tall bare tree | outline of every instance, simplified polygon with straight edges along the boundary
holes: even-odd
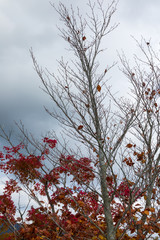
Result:
[[[117,99],[111,94],[110,89],[106,84],[106,77],[111,67],[106,67],[100,74],[98,70],[99,64],[99,56],[102,52],[101,45],[102,40],[115,29],[117,25],[111,25],[111,19],[116,10],[117,3],[114,1],[106,7],[104,3],[100,1],[93,3],[90,0],[88,4],[89,10],[87,18],[83,18],[79,11],[75,12],[72,8],[70,12],[61,2],[58,8],[54,7],[60,16],[60,20],[64,23],[65,28],[59,29],[62,37],[69,45],[75,57],[70,64],[62,59],[59,63],[59,75],[52,74],[48,71],[44,72],[37,63],[32,51],[31,53],[36,72],[38,73],[44,87],[44,91],[48,94],[56,105],[56,109],[52,112],[47,109],[51,116],[57,119],[62,125],[67,127],[66,131],[68,135],[85,145],[90,150],[94,152],[91,158],[94,164],[97,160],[98,173],[98,177],[100,184],[100,191],[104,209],[105,220],[107,228],[104,234],[106,238],[111,240],[116,239],[116,232],[128,212],[137,198],[137,189],[141,189],[141,194],[144,193],[146,201],[145,206],[145,210],[152,206],[152,195],[159,172],[159,108],[157,102],[159,87],[159,69],[154,62],[154,58],[158,59],[149,44],[144,42],[147,47],[147,53],[141,44],[139,46],[147,60],[141,60],[138,64],[138,56],[136,59],[136,66],[132,71],[125,57],[120,57],[122,63],[124,67],[123,72],[129,79],[132,86],[131,92],[132,96],[129,100],[123,99]],[[115,195],[117,186],[121,177],[127,180],[128,185],[133,184],[130,199],[121,218],[115,226],[111,209],[111,202]],[[112,176],[114,180],[114,191],[111,197],[109,191],[108,184],[106,180],[108,176]],[[145,212],[141,219],[143,223],[146,221],[147,215]],[[140,224],[137,228],[137,233],[141,237]],[[149,67],[149,74],[146,69],[141,68],[142,65]],[[117,167],[119,170],[119,180],[117,177]],[[119,239],[123,239],[124,231],[122,235]]]
[[[71,8],[69,11],[61,2],[57,7],[52,5],[59,15],[61,20],[64,24],[64,28],[59,29],[62,37],[69,45],[74,57],[69,63],[64,61],[63,59],[59,61],[59,75],[52,74],[49,70],[44,70],[39,66],[32,50],[31,53],[35,69],[40,78],[43,85],[43,89],[51,98],[55,107],[53,111],[46,109],[49,114],[60,122],[67,135],[78,142],[82,149],[87,150],[95,170],[96,181],[89,184],[85,183],[85,189],[97,194],[102,205],[105,222],[105,229],[96,224],[89,216],[84,215],[88,221],[99,229],[104,238],[108,240],[125,239],[149,239],[153,235],[153,231],[158,232],[160,227],[159,222],[159,187],[160,157],[159,153],[160,143],[160,137],[159,121],[160,117],[159,106],[160,87],[159,80],[159,58],[151,47],[150,43],[144,40],[140,43],[137,43],[145,59],[135,58],[135,67],[130,67],[125,56],[120,56],[122,66],[122,70],[129,80],[131,86],[129,98],[118,98],[112,93],[111,89],[107,84],[107,78],[109,71],[114,65],[108,66],[100,72],[99,67],[100,55],[103,50],[101,47],[102,40],[112,32],[117,26],[117,24],[111,25],[111,20],[116,10],[117,2],[113,1],[106,6],[105,2],[97,0],[96,2],[88,1],[88,13],[84,19],[79,10],[75,11]],[[27,140],[36,148],[41,150],[42,146],[39,146],[25,134],[23,127],[20,129]],[[115,216],[113,210],[117,202],[121,204],[121,208],[117,210],[118,214]],[[141,199],[140,207],[135,208],[134,204],[138,204],[138,199]],[[49,203],[50,201],[50,193],[46,187],[46,191]],[[51,164],[55,163],[51,155],[48,159]],[[142,198],[144,202],[143,210],[141,210],[142,206]],[[54,207],[50,202],[53,213],[54,213]],[[65,178],[62,184],[66,184]],[[65,233],[65,230],[57,224]],[[36,198],[34,200],[41,204]]]

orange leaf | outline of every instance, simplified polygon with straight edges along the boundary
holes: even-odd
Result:
[[[134,185],[134,182],[128,180],[129,185],[132,186]]]
[[[151,207],[150,210],[151,212],[155,212],[155,208]]]
[[[70,220],[66,220],[67,223],[70,224],[71,224],[71,221]]]
[[[149,211],[148,210],[144,210],[144,214],[149,215]]]
[[[79,125],[78,128],[78,130],[81,130],[83,127],[83,125]]]
[[[129,143],[129,144],[126,145],[127,148],[131,148],[133,145]]]
[[[141,225],[143,223],[142,220],[140,220],[136,222],[137,225]]]
[[[97,89],[100,93],[101,89],[101,86],[99,85],[98,84]]]
[[[147,198],[147,196],[145,194],[144,197],[145,201]]]

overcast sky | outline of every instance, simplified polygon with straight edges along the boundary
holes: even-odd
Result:
[[[39,64],[50,69],[52,72],[56,72],[57,66],[56,59],[60,59],[61,56],[67,57],[68,53],[65,49],[66,45],[59,35],[56,25],[60,24],[58,15],[50,5],[48,0],[0,0],[0,123],[7,128],[11,126],[14,120],[22,120],[28,129],[38,136],[50,129],[56,130],[57,126],[56,122],[43,110],[43,105],[51,107],[52,103],[50,100],[39,87],[41,83],[33,68],[32,61],[28,50],[32,47]],[[160,0],[120,0],[113,21],[120,23],[117,29],[106,39],[105,46],[107,50],[103,56],[102,62],[110,65],[113,61],[117,61],[117,55],[116,51],[124,50],[127,57],[131,58],[133,53],[138,52],[135,41],[131,38],[131,34],[140,41],[142,35],[147,39],[152,39],[153,44],[158,45],[159,43],[160,29],[159,25],[160,21]],[[111,73],[113,84],[120,90],[125,88],[127,79],[117,72],[117,68]],[[71,3],[74,6],[78,5],[83,12],[86,10],[86,0],[62,0],[68,7]],[[54,1],[55,5],[60,1]]]

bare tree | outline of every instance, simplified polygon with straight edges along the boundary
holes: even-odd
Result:
[[[116,239],[116,232],[123,220],[137,198],[134,193],[126,207],[123,215],[116,225],[114,224],[111,209],[111,202],[116,191],[118,180],[116,177],[117,165],[120,172],[120,178],[125,178],[129,183],[133,178],[135,182],[132,193],[141,188],[142,192],[145,192],[146,204],[145,208],[151,207],[151,197],[153,190],[159,171],[159,157],[158,153],[159,147],[159,112],[155,97],[157,97],[157,87],[159,83],[159,77],[157,68],[152,61],[155,55],[148,44],[148,56],[141,44],[139,45],[146,58],[147,62],[141,61],[139,65],[136,57],[136,66],[133,71],[129,66],[124,56],[120,58],[124,67],[123,71],[130,81],[132,86],[132,100],[121,99],[117,99],[111,93],[109,88],[106,84],[106,76],[112,66],[107,68],[101,73],[98,72],[99,63],[98,58],[102,50],[100,47],[102,39],[116,28],[117,25],[110,25],[111,19],[116,10],[116,2],[114,1],[106,8],[101,1],[92,4],[90,0],[88,5],[90,12],[86,19],[83,19],[79,11],[76,14],[72,8],[70,13],[62,3],[58,8],[54,7],[58,13],[62,22],[64,22],[65,29],[60,29],[62,38],[68,43],[75,56],[75,60],[72,61],[72,66],[64,62],[64,60],[59,61],[59,76],[56,76],[48,71],[44,72],[37,63],[32,51],[31,53],[36,72],[37,72],[44,86],[44,90],[51,98],[58,108],[57,113],[55,108],[53,112],[46,109],[50,115],[57,119],[66,129],[67,134],[79,142],[81,141],[88,149],[92,149],[97,155],[98,159],[92,154],[92,162],[98,161],[98,172],[104,209],[105,221],[107,226],[105,236],[108,239]],[[113,196],[110,197],[106,178],[111,175],[114,179],[115,184]],[[132,162],[129,164],[128,156],[132,153],[126,149],[132,149],[133,158],[143,160],[143,164],[137,164],[131,169]],[[143,63],[150,67],[150,74],[140,68]],[[129,173],[125,168],[126,161],[129,166]],[[143,214],[142,221],[145,222],[147,215]],[[116,105],[115,109],[111,104],[110,99]],[[128,142],[132,142],[132,144],[127,145]],[[133,140],[129,139],[134,135]]]
[[[78,140],[84,142],[87,147],[95,150],[95,151],[99,156],[99,169],[101,189],[104,207],[104,211],[107,228],[106,236],[110,239],[115,239],[115,235],[116,233],[112,218],[110,204],[110,198],[107,189],[107,181],[106,183],[107,170],[113,171],[110,161],[112,157],[118,149],[121,144],[120,138],[123,139],[125,133],[129,127],[132,120],[132,117],[126,120],[126,123],[119,136],[115,135],[115,141],[113,150],[108,152],[107,149],[108,147],[105,138],[110,134],[111,126],[108,126],[108,119],[113,118],[108,109],[105,109],[102,105],[106,95],[100,93],[101,88],[105,87],[105,83],[104,78],[109,69],[104,69],[103,73],[99,75],[96,73],[98,66],[97,57],[102,50],[100,48],[101,39],[111,32],[117,25],[111,26],[110,25],[111,18],[116,9],[116,3],[114,1],[105,9],[100,1],[96,1],[100,12],[96,13],[95,8],[95,4],[90,1],[89,6],[91,13],[88,17],[88,20],[82,18],[79,12],[76,14],[72,8],[71,14],[61,2],[59,6],[56,10],[59,14],[60,18],[64,23],[66,28],[60,30],[62,36],[69,44],[76,57],[77,61],[73,63],[75,68],[72,68],[62,60],[59,62],[60,66],[59,72],[61,77],[57,77],[53,74],[45,73],[39,67],[34,57],[32,52],[31,52],[35,68],[45,88],[45,90],[56,104],[61,111],[61,113],[55,111],[50,114],[64,125],[72,129],[71,131],[67,130],[70,135]],[[53,78],[55,82],[48,81],[49,78],[48,74]],[[101,19],[98,19],[98,14],[101,14]],[[92,34],[89,38],[88,32]]]
[[[49,114],[60,122],[65,131],[66,135],[77,141],[89,153],[92,163],[95,168],[96,182],[91,184],[85,183],[85,187],[98,195],[102,205],[106,227],[104,231],[88,216],[84,215],[92,224],[97,226],[101,233],[107,240],[128,239],[126,234],[136,232],[136,239],[150,239],[150,235],[154,233],[143,226],[147,224],[159,230],[159,217],[157,207],[159,207],[159,187],[160,157],[159,152],[160,142],[159,121],[160,117],[158,100],[160,95],[159,74],[159,58],[151,47],[149,42],[142,40],[141,44],[137,43],[139,47],[144,55],[144,61],[135,56],[135,67],[131,69],[124,55],[119,57],[123,66],[122,70],[129,80],[131,85],[130,94],[129,99],[122,98],[118,99],[112,92],[106,80],[109,71],[114,65],[105,68],[101,73],[99,70],[99,56],[103,50],[101,47],[102,40],[116,28],[117,24],[111,25],[111,20],[116,10],[117,2],[113,1],[108,5],[102,1],[97,0],[96,3],[88,2],[88,14],[84,19],[78,8],[76,13],[71,7],[70,12],[61,2],[58,7],[52,5],[59,15],[61,20],[64,24],[65,28],[59,29],[62,37],[69,45],[70,49],[74,55],[74,59],[70,64],[62,59],[59,62],[59,75],[52,74],[49,70],[42,69],[37,62],[32,50],[31,53],[35,69],[40,78],[43,85],[43,89],[51,98],[56,108],[52,111],[45,109]],[[119,211],[117,219],[113,214],[113,205],[116,204],[116,196],[121,203],[121,207],[124,211]],[[25,134],[23,127],[19,127],[27,141],[40,151],[44,147],[37,144]],[[145,203],[143,212],[133,207],[139,198],[143,198]],[[47,160],[52,164],[56,164],[53,160],[52,154]],[[50,203],[50,194],[46,186],[46,191],[47,197]],[[125,189],[129,190],[127,197],[122,193]],[[148,218],[149,213],[154,212],[154,215]],[[65,186],[66,182],[65,177],[62,182]],[[51,207],[54,214],[54,206]],[[39,204],[38,199],[35,199]]]

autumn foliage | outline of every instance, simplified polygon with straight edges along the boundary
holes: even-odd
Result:
[[[104,234],[106,227],[103,211],[103,206],[100,195],[89,190],[88,186],[92,185],[96,178],[96,169],[93,165],[90,159],[86,158],[77,159],[73,156],[66,156],[62,155],[58,158],[56,166],[48,171],[44,170],[45,166],[45,162],[50,153],[56,145],[56,140],[45,138],[42,141],[45,143],[44,148],[40,155],[26,155],[22,153],[23,149],[23,145],[21,144],[15,147],[4,147],[5,152],[0,152],[0,170],[7,174],[11,174],[15,177],[6,182],[3,195],[0,196],[0,217],[1,223],[14,226],[16,222],[21,225],[21,229],[11,234],[6,233],[5,239],[15,239],[19,240],[23,239],[27,240],[52,239],[105,239]],[[136,200],[139,199],[145,199],[145,192],[141,192],[141,189],[134,188],[135,183],[125,179],[116,186],[116,181],[117,176],[108,176],[106,180],[108,184],[110,195],[112,210],[112,214],[115,225],[122,219],[121,224],[117,229],[117,239],[121,236],[125,239],[145,239],[146,234],[160,233],[159,229],[160,225],[158,222],[159,217],[155,208],[143,209],[143,205]],[[25,216],[25,220],[15,214],[18,208],[12,200],[12,194],[22,192],[24,187],[29,189],[28,193],[32,199],[36,200],[38,198],[39,207],[31,206],[28,208]],[[127,210],[130,199],[135,197],[135,204]],[[147,215],[147,224],[142,222],[139,217],[143,215]],[[124,231],[127,225],[127,232]],[[65,185],[63,180],[65,177]],[[138,229],[138,236],[136,230],[136,229]]]

